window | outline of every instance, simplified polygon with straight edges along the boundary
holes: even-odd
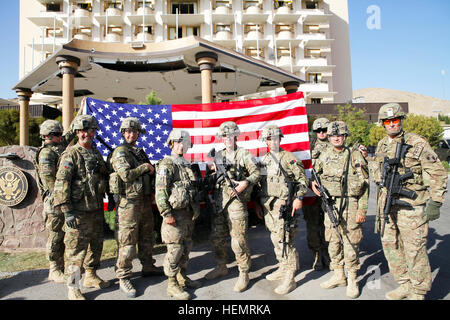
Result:
[[[152,30],[152,26],[147,26],[141,27],[143,26],[137,26],[136,28],[137,34],[140,33],[144,32],[146,33],[153,34]]]
[[[184,26],[186,27],[178,27],[178,38],[176,32],[176,27],[169,27],[169,31],[168,38],[169,40],[173,40],[179,38],[190,36],[199,36],[200,34],[200,27],[198,26],[188,27]]]
[[[317,9],[318,7],[318,2],[316,1],[306,0],[305,3],[306,9]]]
[[[114,8],[119,10],[123,10],[123,4],[122,0],[108,0],[104,2],[105,8],[105,10],[109,8]]]
[[[172,1],[171,6],[171,13],[176,15],[177,9],[179,14],[196,14],[197,12],[197,2],[187,1]]]
[[[144,1],[142,0],[140,0],[136,2],[136,9],[141,8],[143,8],[144,6]],[[145,7],[149,8],[152,9],[153,9],[153,4],[151,0],[146,0],[145,3]]]
[[[46,37],[62,37],[63,33],[63,32],[62,28],[57,28],[55,29],[51,28],[47,28],[46,31]]]
[[[61,10],[61,4],[59,3],[47,3],[46,6],[46,11],[49,12],[60,12]]]
[[[89,11],[92,12],[92,6],[91,1],[74,1],[73,4],[77,7],[81,9],[84,9]]]
[[[252,6],[257,6],[261,8],[260,3],[260,1],[258,0],[248,0],[244,2],[244,9],[246,9]]]
[[[281,7],[287,7],[291,9],[292,9],[292,0],[290,1],[282,1],[274,0],[274,8],[277,9]]]
[[[231,32],[231,26],[229,25],[218,24],[217,26],[216,24],[216,32],[223,31]]]
[[[216,0],[215,3],[215,8],[222,7],[232,8],[231,7],[231,1],[227,0]]]
[[[322,78],[322,75],[319,73],[312,73],[308,75],[309,82],[312,83],[321,83],[322,81],[321,82]]]
[[[320,104],[322,103],[322,99],[320,98],[311,98],[311,104]]]

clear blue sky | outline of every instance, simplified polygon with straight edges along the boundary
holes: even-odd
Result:
[[[379,87],[414,92],[440,98],[450,99],[450,0],[421,1],[417,0],[349,0],[351,58],[352,70],[353,90],[370,87]],[[0,50],[0,98],[16,98],[16,93],[10,89],[18,82],[19,48],[19,0],[1,0],[0,5],[0,23],[2,50]],[[375,11],[367,13],[367,9],[375,4],[380,10],[380,28],[370,30],[367,26],[368,19],[375,24],[376,20],[371,19]],[[440,74],[445,69],[445,75]]]

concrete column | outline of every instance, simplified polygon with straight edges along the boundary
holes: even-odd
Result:
[[[287,93],[288,94],[293,93],[298,91],[299,86],[299,82],[297,81],[289,81],[284,83],[283,82],[283,87],[284,87]]]
[[[68,130],[69,127],[73,119],[74,109],[74,78],[77,70],[80,64],[80,59],[72,56],[63,55],[57,57],[56,61],[61,71],[63,80],[62,91],[63,104],[62,111],[62,123],[64,130]]]
[[[212,72],[215,65],[218,59],[217,53],[206,51],[204,52],[200,52],[195,55],[195,59],[199,66],[201,74],[202,98],[202,103],[212,103],[213,101],[212,76]]]
[[[19,145],[24,146],[29,145],[29,102],[33,92],[29,89],[21,88],[16,90],[18,97],[20,109],[19,118],[19,127],[20,131],[19,136]]]
[[[112,97],[114,103],[119,103],[124,104],[128,103],[128,98],[126,97]]]

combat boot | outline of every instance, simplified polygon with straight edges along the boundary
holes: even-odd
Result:
[[[285,269],[281,266],[273,272],[267,275],[266,278],[267,280],[272,281],[281,280],[283,277],[285,273]]]
[[[346,294],[349,298],[354,299],[358,297],[360,293],[359,290],[358,284],[356,278],[357,278],[357,274],[356,271],[349,271],[348,274],[348,282],[347,287]]]
[[[66,283],[66,279],[63,272],[62,272],[61,268],[58,267],[56,263],[52,262],[50,262],[49,274],[48,279],[57,283]]]
[[[192,280],[186,275],[186,269],[182,268],[180,268],[179,272],[178,272],[176,277],[177,281],[181,288],[191,288],[196,289],[201,287],[201,286],[200,282]]]
[[[296,283],[294,279],[294,272],[292,271],[286,271],[282,282],[278,287],[274,289],[274,292],[281,295],[287,294],[296,288]]]
[[[169,277],[168,279],[168,283],[167,294],[169,297],[173,297],[178,300],[189,300],[190,298],[190,294],[185,291],[181,288],[177,281],[176,277]]]
[[[334,288],[338,286],[347,286],[347,280],[344,272],[344,268],[342,267],[340,268],[335,268],[333,276],[328,280],[324,282],[321,283],[320,286],[325,289],[329,289]]]
[[[238,280],[236,283],[233,289],[236,292],[240,292],[244,291],[247,287],[249,282],[249,277],[248,272],[241,272],[240,271]]]
[[[425,300],[425,295],[423,294],[415,293],[413,292],[408,295],[408,300]]]
[[[129,279],[125,278],[126,279],[119,279],[119,281],[120,291],[127,297],[131,298],[135,298],[136,296],[136,291],[131,282]]]
[[[71,300],[86,300],[86,298],[84,297],[79,289],[74,287],[68,287],[68,299]]]
[[[86,288],[97,288],[101,289],[106,288],[110,286],[110,282],[109,281],[105,281],[98,277],[95,270],[91,269],[87,269],[86,272],[84,280],[83,285]]]
[[[320,271],[324,269],[324,266],[322,261],[322,257],[320,251],[314,251],[314,260],[312,268],[316,271]]]
[[[386,293],[385,296],[388,300],[401,300],[408,297],[410,290],[410,283],[408,280],[408,282],[401,284],[398,288],[393,290]]]
[[[205,279],[210,280],[216,279],[216,278],[224,276],[228,274],[228,269],[226,265],[227,264],[218,264],[215,269],[212,270],[205,275]]]

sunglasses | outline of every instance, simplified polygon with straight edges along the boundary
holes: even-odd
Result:
[[[315,130],[314,132],[319,133],[326,133],[327,131],[327,129],[317,129],[319,130]]]
[[[60,132],[54,132],[52,133],[49,134],[56,137],[58,137],[62,136],[62,133]]]
[[[390,125],[391,123],[394,124],[398,124],[402,121],[401,120],[400,118],[396,118],[392,119],[387,119],[383,120],[383,124],[386,125]]]

